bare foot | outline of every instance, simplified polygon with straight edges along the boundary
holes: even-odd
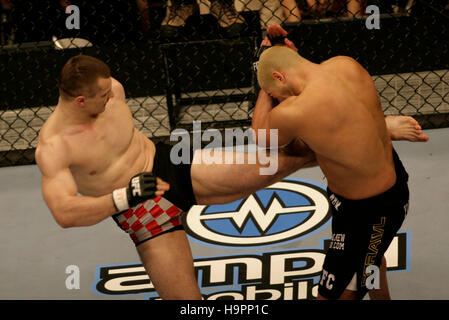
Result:
[[[422,129],[418,122],[412,117],[408,116],[387,116],[385,119],[388,131],[389,131],[391,139],[397,141],[404,140],[414,142],[424,142],[428,141],[429,137],[422,133]]]

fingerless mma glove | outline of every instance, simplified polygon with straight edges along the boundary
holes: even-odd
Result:
[[[129,183],[128,187],[117,189],[113,191],[113,196],[114,204],[119,213],[133,207],[146,200],[155,198],[156,186],[156,177],[152,173],[148,172],[143,172],[132,177]]]

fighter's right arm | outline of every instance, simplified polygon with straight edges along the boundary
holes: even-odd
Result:
[[[254,141],[258,144],[258,134],[260,129],[265,129],[267,134],[269,128],[268,124],[269,114],[275,105],[273,99],[264,92],[264,90],[260,90],[258,98],[253,112],[252,121],[252,128],[254,131]],[[267,138],[270,137],[268,133]],[[269,143],[265,144],[269,146]]]
[[[44,200],[52,213],[57,223],[64,228],[94,225],[109,217],[117,211],[114,205],[112,194],[108,194],[100,197],[79,196],[76,184],[69,168],[70,163],[67,155],[68,153],[61,142],[54,141],[39,146],[36,151],[36,161],[42,173],[42,192]]]

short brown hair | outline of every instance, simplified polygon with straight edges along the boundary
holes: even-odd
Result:
[[[107,78],[111,77],[110,68],[102,61],[93,57],[85,55],[76,55],[78,56],[71,57],[64,66],[61,72],[58,87],[61,96],[66,98],[75,97],[81,95],[91,96],[97,90],[96,86],[98,78]]]

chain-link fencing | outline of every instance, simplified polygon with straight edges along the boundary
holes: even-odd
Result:
[[[193,120],[202,120],[202,128],[248,127],[256,98],[257,88],[252,68],[253,56],[269,24],[282,24],[302,55],[313,62],[320,62],[336,55],[348,55],[360,62],[371,74],[379,93],[385,115],[412,115],[426,128],[448,127],[449,120],[449,6],[446,0],[434,1],[294,0],[183,0],[115,0],[79,1],[55,0],[37,1],[0,0],[0,166],[32,164],[39,130],[58,103],[57,84],[61,68],[71,56],[82,53],[100,58],[110,66],[113,76],[123,84],[136,127],[151,139],[166,139],[175,128],[192,129]]]

